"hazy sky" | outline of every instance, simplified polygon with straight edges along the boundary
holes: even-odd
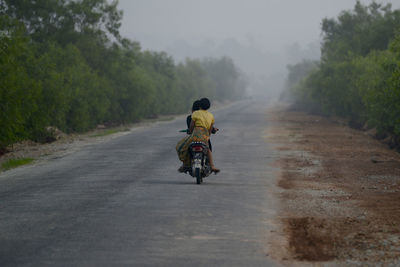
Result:
[[[119,8],[125,11],[121,31],[123,36],[140,42],[143,49],[159,51],[166,51],[177,62],[181,61],[188,57],[195,58],[228,56],[234,60],[236,66],[250,77],[252,90],[261,92],[279,90],[284,87],[287,71],[287,65],[297,63],[304,59],[318,60],[320,55],[321,20],[326,17],[333,18],[338,16],[341,11],[354,8],[356,0],[119,0]],[[377,3],[395,2],[393,9],[400,8],[400,0],[384,0]],[[362,4],[371,4],[369,0],[362,0]]]
[[[119,7],[125,12],[121,31],[123,35],[141,42],[145,49],[162,49],[177,40],[184,40],[193,44],[210,40],[220,41],[229,38],[234,38],[242,42],[252,42],[268,51],[276,51],[295,42],[304,46],[312,42],[318,41],[320,36],[320,24],[323,17],[336,17],[341,10],[353,8],[356,0],[119,0]],[[380,3],[393,2],[393,8],[400,8],[400,0],[394,1],[376,1]],[[361,1],[366,4],[372,1]]]

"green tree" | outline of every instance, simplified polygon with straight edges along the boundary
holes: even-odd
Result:
[[[105,0],[82,0],[78,1],[64,0],[21,0],[17,1],[11,0],[2,0],[2,4],[4,12],[11,17],[24,23],[33,40],[41,42],[47,40],[52,40],[64,45],[76,39],[81,35],[90,33],[105,36],[109,34],[118,39],[120,38],[119,32],[119,28],[121,24],[122,12],[117,10],[118,1],[109,2]]]
[[[0,131],[0,150],[4,150],[9,144],[27,137],[26,129],[25,125],[28,119],[38,108],[35,101],[40,93],[40,89],[39,85],[29,74],[31,66],[35,66],[35,59],[33,54],[29,47],[29,39],[25,34],[25,29],[21,24],[12,19],[7,16],[2,16],[0,19],[0,70]]]
[[[0,86],[0,150],[4,150],[8,145],[20,140],[29,139],[36,141],[47,141],[49,136],[46,126],[55,126],[66,132],[81,132],[91,129],[100,123],[116,124],[133,122],[144,118],[155,117],[161,114],[174,114],[187,111],[195,99],[206,96],[220,100],[237,98],[243,94],[245,86],[240,72],[230,58],[200,60],[190,59],[183,63],[176,65],[172,57],[164,52],[142,51],[139,43],[120,37],[119,30],[122,13],[117,8],[117,1],[97,0],[19,0],[0,0]]]

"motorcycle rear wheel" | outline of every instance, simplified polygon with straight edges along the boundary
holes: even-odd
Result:
[[[196,168],[195,171],[196,182],[197,184],[201,184],[203,181],[200,170],[200,168]]]

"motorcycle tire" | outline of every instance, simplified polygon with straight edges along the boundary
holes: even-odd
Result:
[[[195,171],[196,182],[197,184],[201,184],[202,183],[202,179],[201,175],[200,168],[196,168]]]

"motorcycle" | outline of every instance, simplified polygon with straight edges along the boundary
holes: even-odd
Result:
[[[212,172],[208,157],[208,145],[202,142],[192,142],[189,147],[189,152],[191,159],[191,167],[184,170],[184,173],[188,173],[196,179],[196,183],[200,185],[203,181],[203,178],[208,177]],[[179,131],[188,133],[188,130],[183,130]],[[215,134],[216,130],[213,129],[212,133]]]

